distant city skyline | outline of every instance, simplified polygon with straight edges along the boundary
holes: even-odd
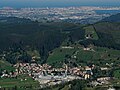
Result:
[[[31,7],[64,7],[79,6],[120,6],[120,0],[0,0],[0,7],[11,7],[16,8]]]

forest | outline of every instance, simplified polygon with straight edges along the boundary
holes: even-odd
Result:
[[[120,14],[118,14],[116,15],[111,16],[108,18],[106,18],[101,21],[94,24],[87,25],[83,25],[79,24],[65,22],[59,21],[44,22],[32,21],[28,19],[12,17],[0,17],[0,58],[4,59],[9,62],[13,64],[17,63],[18,61],[27,62],[31,62],[32,58],[35,55],[31,55],[31,54],[27,52],[31,52],[35,50],[36,50],[38,54],[37,55],[41,58],[37,59],[40,63],[46,63],[46,61],[50,53],[56,48],[60,47],[63,43],[68,43],[65,45],[69,46],[78,43],[81,45],[83,45],[85,47],[89,46],[91,44],[95,46],[104,47],[106,47],[110,49],[115,49],[120,50],[120,24],[118,21]],[[85,31],[86,33],[85,27],[89,27],[89,26],[93,27],[93,29],[98,37],[97,39],[93,39],[92,34],[90,34],[91,38],[87,39],[86,38]]]

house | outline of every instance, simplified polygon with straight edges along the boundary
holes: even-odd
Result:
[[[83,50],[88,51],[92,48],[87,47],[85,48],[83,48]]]
[[[86,37],[86,39],[91,39],[92,38],[92,34],[88,34],[84,37]]]
[[[110,77],[100,77],[102,78],[97,78],[97,81],[101,81],[110,80],[112,78]]]
[[[60,48],[65,49],[74,49],[74,47],[68,46],[63,46]]]
[[[101,67],[101,70],[108,70],[108,68],[106,67]]]
[[[106,90],[117,90],[114,88],[109,88]]]
[[[85,74],[84,76],[85,80],[90,78],[90,75],[89,74]]]

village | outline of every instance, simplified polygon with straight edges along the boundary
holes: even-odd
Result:
[[[64,64],[60,67],[55,67],[46,63],[45,64],[41,64],[35,61],[36,56],[35,58],[33,55],[32,60],[33,61],[29,63],[19,62],[13,65],[13,66],[15,69],[16,70],[8,73],[5,69],[2,73],[1,78],[16,78],[20,75],[26,75],[30,77],[34,80],[39,82],[40,88],[44,88],[47,87],[61,84],[75,80],[87,80],[91,82],[87,83],[90,85],[88,86],[94,87],[98,86],[107,85],[111,83],[109,82],[115,78],[108,76],[104,76],[96,77],[96,74],[99,74],[99,70],[100,68],[100,72],[107,72],[112,69],[108,67],[109,65],[107,62],[105,66],[98,66],[94,64],[86,65],[80,65],[75,67],[75,66],[70,67],[67,63],[62,63]],[[95,51],[92,45],[91,45],[87,47],[80,47],[81,49],[82,50],[86,52],[88,51],[95,52]],[[70,49],[68,50],[72,50],[76,47],[70,46],[63,46],[59,48],[65,50]],[[79,52],[79,50],[77,50],[72,56],[71,54],[71,59],[76,59]],[[28,80],[26,79],[28,78],[21,78],[20,82]],[[99,69],[96,69],[96,67],[99,67]],[[94,71],[97,70],[97,72]]]
[[[69,67],[65,64],[64,63],[62,68],[54,68],[51,66],[47,64],[39,65],[41,64],[33,63],[18,63],[13,66],[16,68],[14,72],[6,73],[5,69],[3,72],[3,76],[2,74],[1,78],[5,77],[8,78],[14,78],[18,76],[19,75],[27,74],[27,75],[31,77],[35,80],[39,82],[41,88],[43,88],[49,86],[55,85],[67,82],[77,79],[82,80],[88,80],[95,75],[93,73],[92,71],[95,67],[95,65],[82,67],[81,66],[72,68]],[[100,85],[107,84],[110,82],[108,81],[112,79],[111,77],[100,77],[90,83],[90,85],[95,86]],[[101,68],[101,70],[105,70],[108,68]],[[24,80],[26,80],[26,77],[25,79],[21,79],[21,83]]]

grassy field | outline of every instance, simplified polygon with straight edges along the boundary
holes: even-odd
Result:
[[[63,62],[65,58],[66,55],[70,55],[70,57],[73,53],[74,51],[75,53],[76,49],[66,49],[58,48],[52,51],[54,52],[50,55],[49,56],[47,60],[47,63],[51,64]]]
[[[115,70],[114,73],[114,77],[120,80],[120,70]],[[120,81],[119,80],[119,82],[120,82]]]
[[[65,60],[65,55],[75,56],[76,56],[76,61],[74,61],[78,64],[82,64],[81,63],[83,64],[87,62],[92,62],[96,64],[102,66],[107,64],[105,63],[118,63],[120,62],[119,58],[120,60],[120,55],[119,57],[120,53],[119,50],[110,49],[102,47],[95,47],[94,45],[93,50],[94,51],[87,51],[83,50],[83,47],[77,48],[76,49],[76,45],[75,47],[74,45],[75,49],[64,49],[58,48],[52,51],[54,52],[50,55],[49,56],[47,62],[47,63],[52,64],[56,64],[58,65]],[[78,53],[75,55],[74,54],[76,52]]]
[[[85,31],[85,35],[89,34],[93,34],[92,35],[93,38],[91,39],[98,40],[98,36],[95,30],[92,25],[90,26],[84,27]]]
[[[102,66],[106,64],[107,63],[119,63],[120,62],[119,59],[120,55],[119,57],[120,53],[119,50],[115,50],[101,47],[94,47],[94,49],[93,47],[94,51],[88,51],[80,50],[78,54],[77,53],[78,62],[78,64],[81,60],[87,62],[93,62],[100,65],[101,66],[102,64]]]
[[[8,72],[13,71],[16,69],[13,67],[12,66],[9,62],[2,60],[0,60],[0,70],[7,70]]]
[[[28,89],[32,88],[33,89],[39,85],[39,83],[38,82],[33,80],[32,78],[27,76],[28,75],[21,75],[16,78],[0,78],[0,86],[3,88],[5,88],[5,90],[13,88],[11,89],[16,88],[18,89],[16,90],[24,90],[28,88]]]

